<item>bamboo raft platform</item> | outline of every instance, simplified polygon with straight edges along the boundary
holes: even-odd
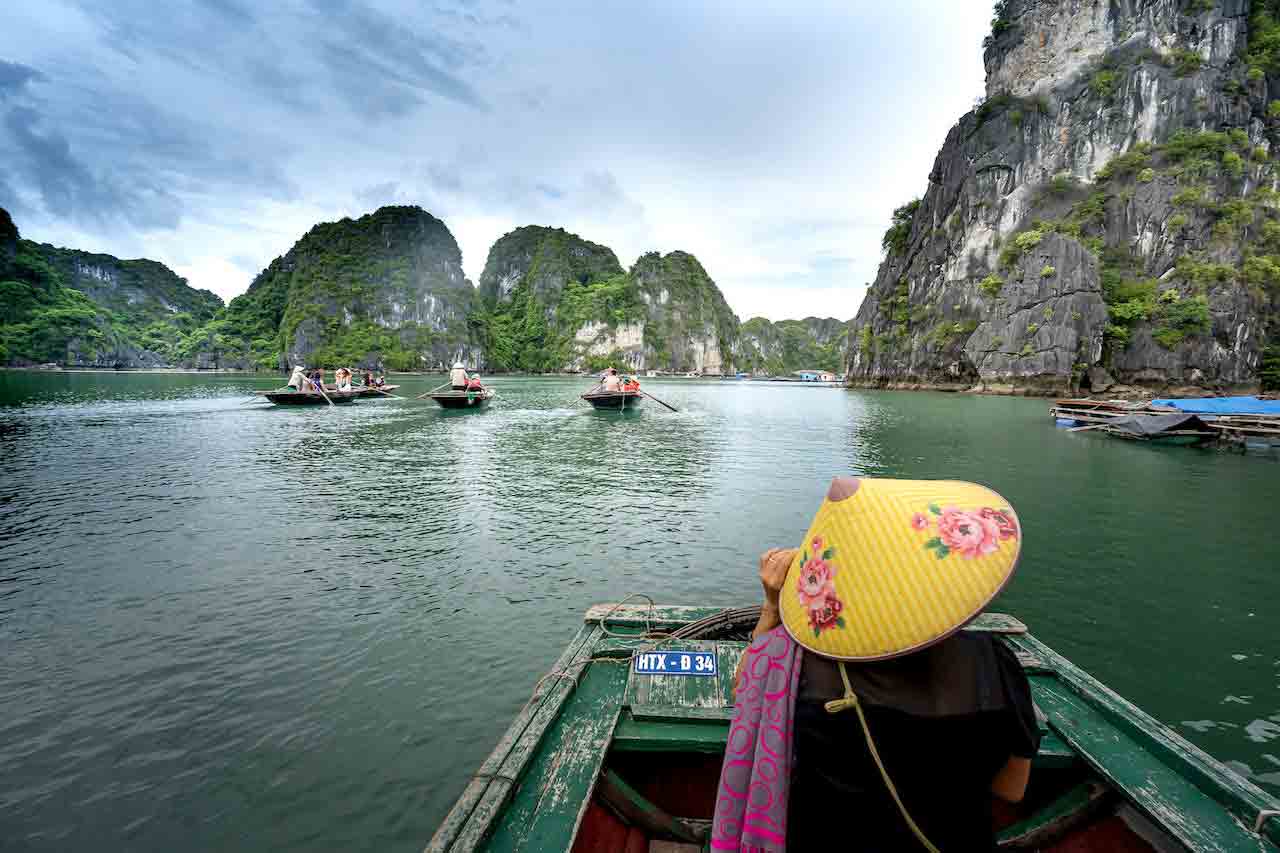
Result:
[[[1079,428],[1095,427],[1111,435],[1133,439],[1134,435],[1109,428],[1108,424],[1119,418],[1170,415],[1185,412],[1182,409],[1150,403],[1118,400],[1096,400],[1085,398],[1057,399],[1049,409],[1049,414],[1061,426]],[[1218,443],[1256,445],[1267,447],[1280,447],[1280,414],[1236,413],[1205,413],[1197,413],[1201,421],[1194,434],[1202,438],[1206,428]]]

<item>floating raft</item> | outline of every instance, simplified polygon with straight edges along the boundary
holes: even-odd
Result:
[[[623,409],[635,407],[642,401],[644,395],[639,391],[600,391],[594,390],[581,395],[581,398],[597,409]]]
[[[732,677],[759,608],[600,606],[588,610],[581,628],[462,793],[426,848],[429,853],[569,851],[580,853],[705,850],[732,711]],[[1001,849],[1059,851],[1280,851],[1280,803],[1121,697],[1026,632],[1025,625],[1008,616],[985,614],[966,629],[996,633],[1018,656],[1030,681],[1043,736],[1024,801],[993,809]],[[714,658],[714,675],[640,674],[653,649]],[[672,639],[645,639],[646,632],[667,632]]]
[[[485,388],[479,391],[458,391],[450,390],[431,393],[430,398],[443,408],[452,409],[481,408],[494,397],[496,392],[491,388]]]
[[[1097,426],[1110,435],[1127,438],[1141,438],[1150,428],[1134,430],[1130,428],[1112,426],[1120,419],[1133,424],[1135,419],[1195,415],[1199,421],[1191,428],[1203,439],[1184,443],[1204,443],[1211,440],[1235,444],[1280,446],[1280,400],[1256,397],[1226,397],[1222,398],[1158,399],[1149,403],[1117,400],[1065,399],[1057,400],[1048,411],[1060,427]]]
[[[356,391],[339,392],[326,390],[327,400],[325,396],[315,392],[299,392],[285,389],[270,391],[259,391],[255,393],[278,405],[289,405],[293,406],[308,405],[328,405],[328,400],[336,405],[353,403],[361,394]]]

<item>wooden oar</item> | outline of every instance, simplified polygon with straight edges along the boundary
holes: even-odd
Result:
[[[374,386],[366,385],[354,386],[367,390],[371,390],[394,399],[404,399],[404,398],[390,393]]]
[[[1069,428],[1067,432],[1078,432],[1091,430],[1107,426],[1107,423],[1098,423],[1089,425]]]
[[[332,408],[335,405],[325,392],[323,387],[323,383],[313,383],[312,383]]]
[[[447,382],[443,384],[422,394],[417,396],[416,399],[422,399],[435,393],[446,387],[451,385],[451,382]]]
[[[674,412],[680,413],[679,410],[667,403],[642,390],[639,393],[659,403]]]

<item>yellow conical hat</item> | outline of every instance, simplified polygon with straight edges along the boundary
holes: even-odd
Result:
[[[787,631],[801,646],[828,658],[869,661],[894,657],[922,649],[952,634],[979,614],[1011,578],[1020,552],[1021,530],[1015,513],[1000,495],[981,485],[954,481],[921,481],[840,477],[833,481],[787,574],[780,596],[781,617]]]

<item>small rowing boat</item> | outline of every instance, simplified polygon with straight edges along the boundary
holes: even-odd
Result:
[[[362,395],[357,391],[346,391],[342,392],[326,390],[324,395],[314,392],[299,392],[287,389],[282,390],[260,391],[255,393],[278,405],[300,406],[305,405],[328,405],[329,401],[335,404],[349,404]]]
[[[619,391],[606,391],[594,389],[580,396],[596,409],[603,409],[618,410],[632,408],[640,403],[644,396],[639,390]]]
[[[433,392],[427,395],[440,406],[447,409],[481,408],[497,394],[493,388],[484,388],[477,391],[449,390]]]
[[[550,851],[597,853],[658,850],[693,853],[705,850],[733,708],[732,678],[760,609],[599,605],[588,610],[581,628],[462,793],[426,848],[427,853]],[[986,613],[965,628],[997,635],[1017,656],[1029,678],[1042,736],[1025,799],[1017,805],[992,805],[1001,850],[1084,851],[1280,851],[1280,803],[1030,635],[1017,618]]]

